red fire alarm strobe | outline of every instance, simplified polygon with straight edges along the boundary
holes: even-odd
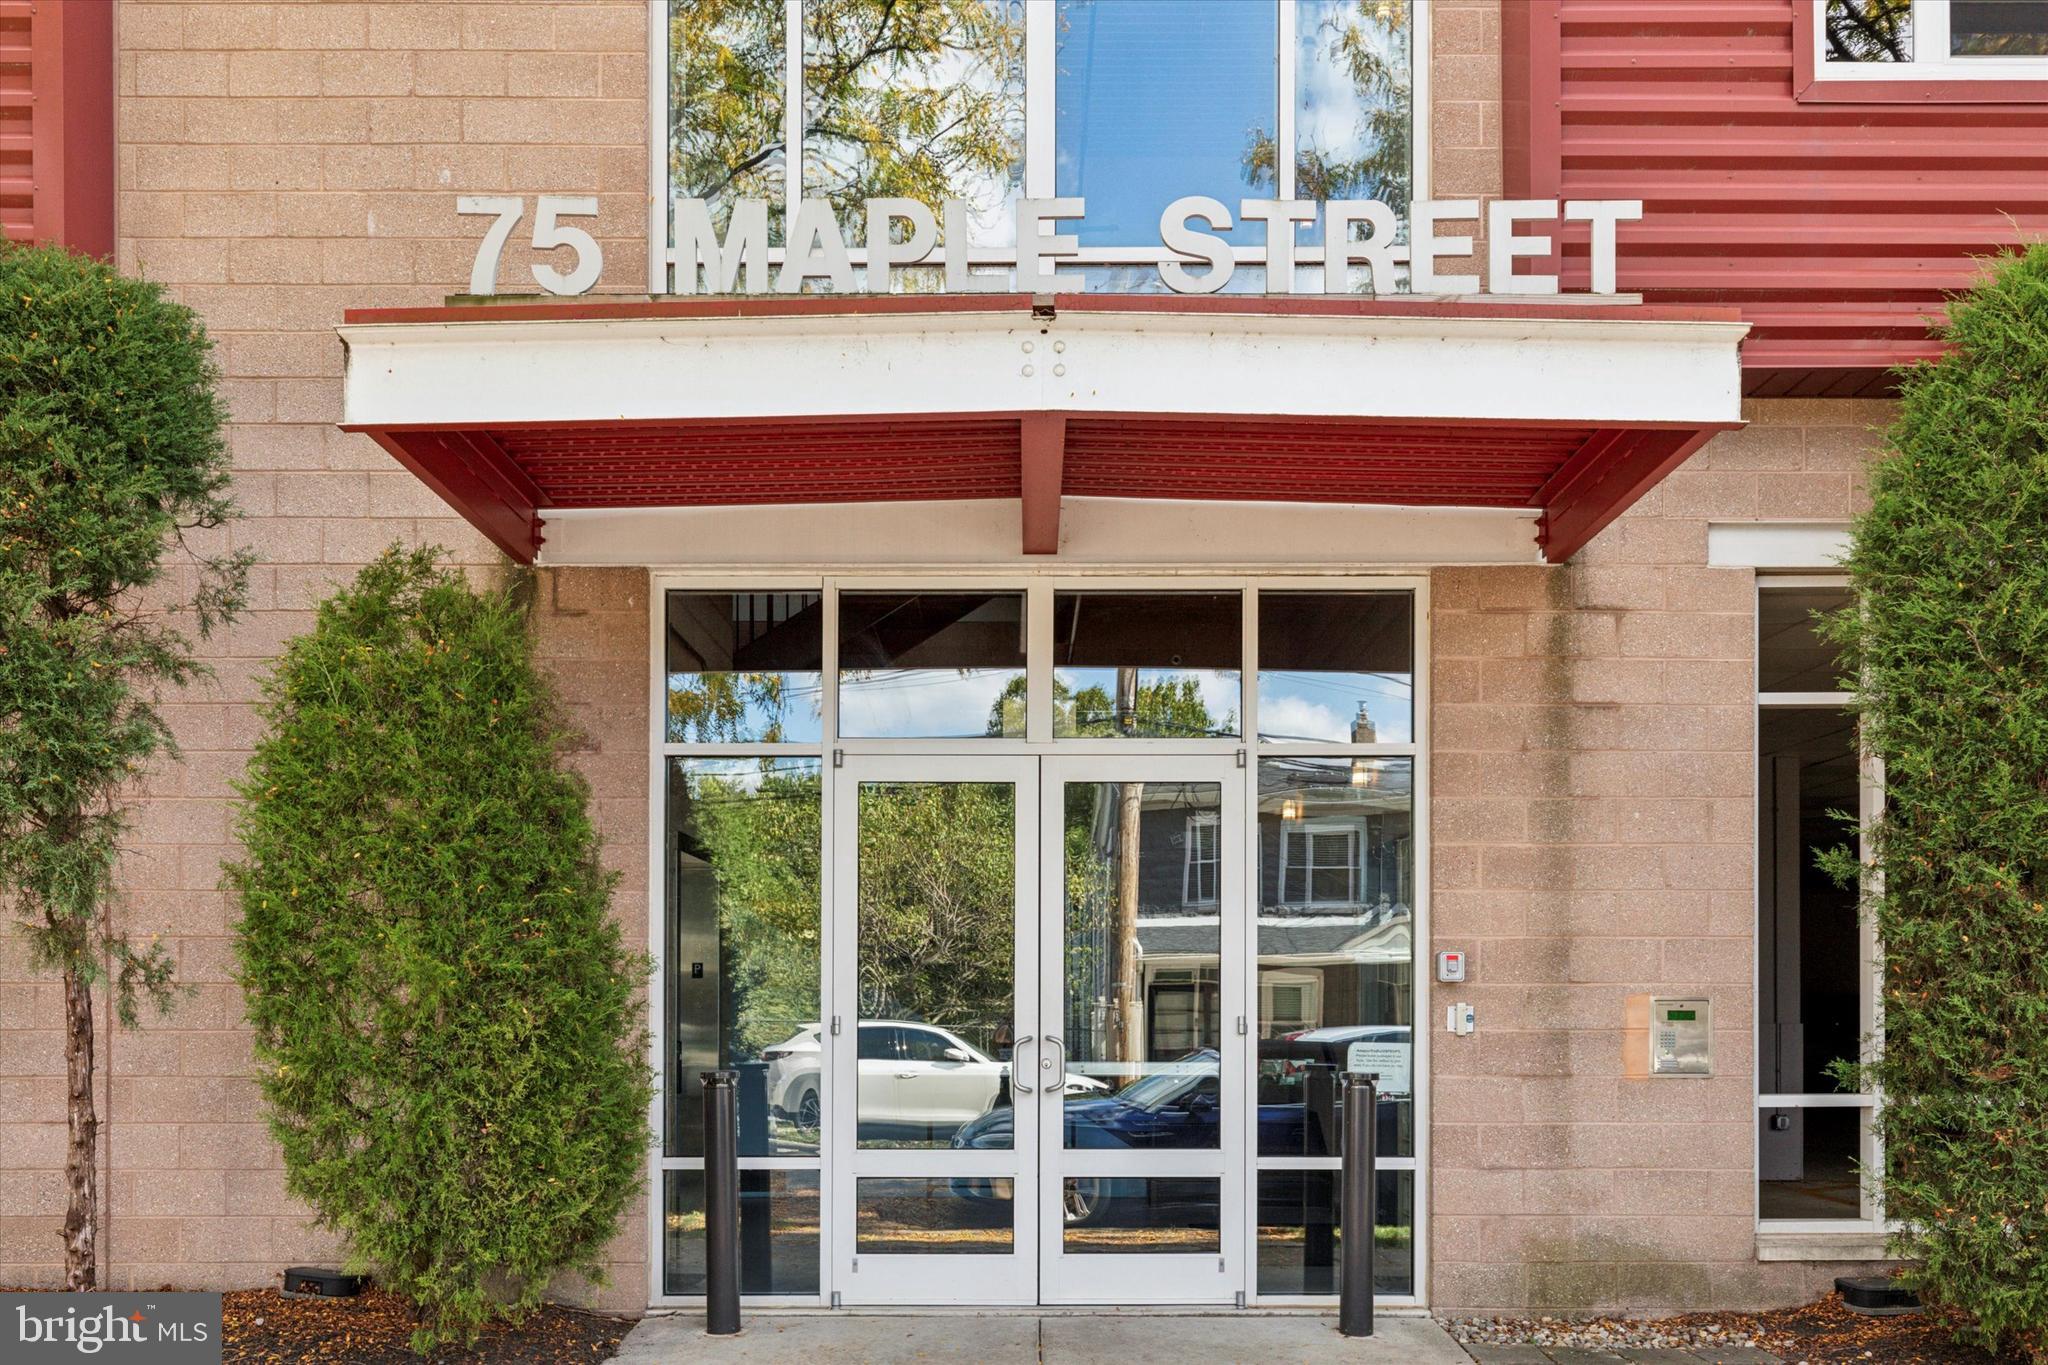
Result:
[[[1461,982],[1465,980],[1465,954],[1459,950],[1446,950],[1436,953],[1437,979],[1441,982]]]

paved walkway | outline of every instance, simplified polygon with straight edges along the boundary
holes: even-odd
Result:
[[[618,1365],[664,1365],[678,1361],[879,1365],[1080,1365],[1085,1361],[1112,1365],[1281,1365],[1285,1362],[1384,1362],[1388,1365],[1470,1365],[1469,1357],[1428,1317],[1378,1315],[1374,1337],[1350,1340],[1336,1333],[1334,1317],[1309,1314],[1145,1314],[1111,1311],[1083,1314],[949,1313],[894,1314],[810,1311],[754,1312],[745,1315],[739,1336],[716,1338],[705,1335],[701,1312],[649,1316],[633,1329],[616,1358]]]

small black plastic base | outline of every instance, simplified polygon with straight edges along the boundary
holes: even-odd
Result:
[[[1888,1316],[1919,1312],[1922,1308],[1916,1294],[1888,1276],[1844,1276],[1836,1279],[1835,1286],[1845,1306],[1854,1312],[1874,1316]]]
[[[345,1298],[360,1295],[366,1281],[365,1276],[345,1274],[337,1270],[309,1267],[289,1267],[284,1273],[282,1293],[286,1298]]]

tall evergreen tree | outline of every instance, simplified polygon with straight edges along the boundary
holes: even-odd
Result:
[[[1951,309],[1945,357],[1908,375],[1886,453],[1872,469],[1872,507],[1857,521],[1849,567],[1855,604],[1827,623],[1860,681],[1863,742],[1882,763],[1888,801],[1868,835],[1876,856],[1866,868],[1845,850],[1825,859],[1844,880],[1861,877],[1884,953],[1882,1041],[1868,1067],[1842,1067],[1841,1080],[1865,1083],[1884,1097],[1877,1119],[1887,1161],[1880,1182],[1898,1253],[1911,1259],[1922,1297],[1962,1309],[1983,1344],[2015,1343],[2048,1359],[2048,977],[2048,684],[2048,245],[2034,245]]]
[[[209,343],[198,317],[152,284],[124,278],[99,262],[54,248],[0,247],[0,897],[11,901],[35,966],[63,978],[68,1092],[67,1204],[63,1229],[66,1288],[95,1288],[99,1218],[92,991],[109,991],[114,1016],[133,1027],[144,999],[167,1011],[174,1001],[171,960],[157,944],[138,945],[112,927],[116,866],[135,779],[177,751],[158,699],[204,674],[184,628],[203,637],[238,613],[246,599],[247,556],[194,552],[184,533],[216,530],[236,515]],[[167,560],[181,549],[184,571],[167,576]]]
[[[247,856],[228,873],[242,912],[237,953],[272,1130],[283,1150],[288,1189],[346,1238],[353,1260],[420,1307],[416,1349],[473,1338],[490,1316],[534,1307],[557,1271],[602,1279],[601,1255],[641,1180],[650,1094],[639,1009],[647,964],[623,945],[581,779],[562,765],[555,707],[533,664],[521,592],[477,590],[428,551],[390,550],[320,608],[313,631],[291,642],[264,690],[268,732],[251,759],[237,831]]]

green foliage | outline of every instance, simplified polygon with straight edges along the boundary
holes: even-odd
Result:
[[[1849,565],[1856,605],[1825,623],[1861,679],[1863,740],[1884,764],[1889,808],[1868,832],[1876,857],[1868,869],[1842,850],[1824,860],[1842,878],[1862,876],[1885,956],[1883,1044],[1873,1064],[1841,1075],[1880,1089],[1886,1214],[1904,1225],[1895,1249],[1919,1263],[1914,1275],[1924,1297],[1964,1310],[1983,1344],[2014,1343],[2048,1359],[2048,984],[2048,731],[2048,245],[2034,245],[1951,309],[1948,355],[1909,374],[1887,453],[1872,469],[1872,508],[1857,522]]]
[[[0,247],[0,889],[22,920],[33,965],[95,984],[111,960],[116,1011],[134,1023],[139,996],[169,1008],[171,963],[161,949],[100,932],[126,818],[119,797],[154,760],[175,756],[175,743],[156,703],[163,693],[203,675],[181,623],[202,638],[242,609],[246,592],[247,556],[192,554],[192,566],[166,579],[164,558],[188,531],[215,531],[235,516],[209,342],[196,315],[151,284],[123,278],[101,263],[54,248]]]
[[[804,6],[804,194],[831,201],[845,229],[853,230],[861,201],[897,195],[920,200],[936,212],[944,198],[964,198],[989,211],[999,206],[1022,148],[1023,93],[1010,74],[1022,66],[1023,24],[986,0],[812,0]],[[787,158],[784,117],[785,13],[782,0],[694,0],[673,6],[670,27],[672,110],[671,181],[682,194],[719,201],[743,197],[780,199]]]
[[[530,1309],[558,1270],[598,1277],[603,1250],[640,1181],[650,1091],[637,1012],[646,965],[623,947],[581,780],[560,765],[553,705],[533,665],[522,609],[513,591],[480,593],[426,552],[389,551],[320,608],[313,632],[291,642],[264,690],[268,732],[250,761],[237,832],[248,856],[227,875],[242,912],[237,951],[272,1129],[284,1152],[288,1189],[347,1239],[353,1260],[420,1305],[416,1347],[470,1338],[493,1312]]]

